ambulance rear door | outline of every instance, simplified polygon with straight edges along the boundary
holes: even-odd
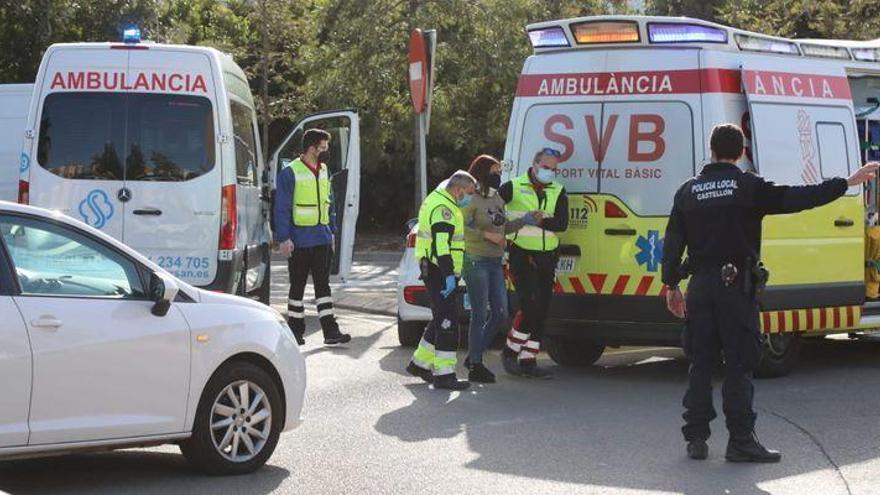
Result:
[[[78,46],[63,45],[50,47],[45,56],[37,80],[29,117],[28,130],[36,136],[26,141],[27,149],[22,159],[31,165],[22,175],[22,179],[28,181],[30,205],[57,210],[97,228],[118,239],[122,239],[125,203],[117,198],[124,187],[127,94],[120,89],[123,84],[128,85],[128,70],[129,50],[119,50],[100,45]]]
[[[333,279],[343,281],[347,279],[351,269],[356,226],[359,208],[360,162],[360,137],[358,112],[354,110],[335,110],[312,115],[301,120],[285,138],[278,150],[272,156],[270,164],[271,173],[275,175],[302,153],[301,142],[305,129],[318,128],[331,133],[330,147],[327,156],[321,158],[328,165],[334,198],[334,203],[336,214],[336,229],[334,255],[331,265],[331,275]]]
[[[846,177],[860,167],[859,150],[850,87],[841,62],[784,58],[778,56],[749,54],[742,64],[743,86],[747,95],[751,124],[753,157],[758,173],[765,178],[783,184],[814,184],[833,177]],[[762,258],[771,273],[769,287],[762,300],[763,310],[861,305],[864,301],[863,260],[863,206],[859,187],[849,189],[845,196],[828,205],[796,214],[766,217],[763,224]]]

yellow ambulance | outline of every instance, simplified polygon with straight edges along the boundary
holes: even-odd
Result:
[[[815,183],[834,176],[849,176],[877,148],[869,140],[880,141],[880,40],[873,42],[781,39],[688,18],[603,16],[538,23],[527,27],[534,54],[527,59],[518,82],[505,151],[506,179],[525,172],[535,152],[548,145],[563,152],[557,178],[566,188],[569,199],[570,228],[562,237],[557,278],[545,345],[552,359],[565,366],[592,364],[608,345],[678,345],[682,323],[667,312],[660,275],[665,226],[675,189],[709,162],[708,135],[713,126],[726,121],[741,124],[747,136],[747,157],[740,166],[783,184]],[[844,197],[824,207],[797,214],[766,218],[761,257],[771,272],[770,284],[761,299],[761,327],[766,336],[765,354],[757,375],[782,376],[795,366],[802,338],[880,327],[880,304],[866,298],[866,271],[865,226],[876,221],[876,183],[865,189],[853,188]]]

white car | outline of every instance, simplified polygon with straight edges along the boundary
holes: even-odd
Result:
[[[398,284],[397,299],[398,303],[397,324],[399,341],[402,346],[409,347],[415,347],[421,338],[426,325],[431,319],[430,298],[423,283],[420,279],[420,271],[415,254],[415,243],[417,232],[417,220],[411,220],[407,225],[406,247],[398,268]],[[459,289],[461,296],[459,301],[460,328],[466,330],[469,319],[470,307],[464,283],[460,280]]]
[[[274,450],[281,432],[300,425],[306,377],[304,360],[282,316],[276,310],[246,298],[200,290],[186,284],[109,235],[62,214],[38,208],[0,201],[0,396],[0,459],[42,456],[84,450],[103,450],[178,442],[184,455],[197,467],[212,474],[240,474],[262,467]]]

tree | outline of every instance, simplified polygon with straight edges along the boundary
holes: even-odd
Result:
[[[717,21],[717,11],[719,7],[725,3],[725,0],[648,0],[646,7],[646,12],[648,15],[669,16],[683,16],[695,18],[713,22]]]
[[[866,39],[877,38],[880,27],[880,4],[873,0],[727,0],[719,10],[719,19],[732,26],[761,33],[793,38]]]

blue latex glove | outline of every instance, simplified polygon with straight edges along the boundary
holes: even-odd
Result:
[[[445,280],[445,288],[441,292],[441,296],[445,299],[449,297],[453,293],[457,287],[456,279],[454,275],[448,275]]]
[[[526,225],[536,226],[539,223],[537,218],[536,217],[533,212],[529,212],[522,217],[523,223]]]

